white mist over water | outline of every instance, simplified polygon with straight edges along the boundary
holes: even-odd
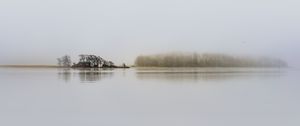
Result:
[[[112,126],[181,126],[183,125],[194,126],[204,125],[209,126],[254,126],[264,126],[268,125],[277,126],[296,126],[300,124],[299,118],[300,116],[299,101],[300,95],[299,91],[300,87],[298,83],[299,79],[299,71],[283,69],[275,69],[213,68],[198,69],[186,68],[164,68],[148,69],[150,68],[104,70],[100,69],[89,70],[28,68],[0,68],[0,97],[1,101],[0,108],[0,125],[11,126],[17,126],[21,125],[26,126],[63,126],[67,125],[78,126],[97,126],[101,125]]]
[[[135,0],[53,0],[49,1],[33,0],[0,0],[0,64],[56,64],[56,58],[69,54],[75,62],[79,54],[94,54],[117,63],[132,64],[137,55],[162,53],[176,51],[206,53],[222,53],[232,55],[268,56],[285,60],[292,68],[300,65],[299,55],[300,1],[292,0],[211,0],[207,1],[191,0],[151,0],[147,1]],[[299,70],[291,69],[259,69],[237,68],[168,68],[150,69],[144,68],[105,70],[73,70],[37,68],[4,68],[0,67],[0,126],[7,126],[134,126],[253,126],[300,126],[300,106]]]

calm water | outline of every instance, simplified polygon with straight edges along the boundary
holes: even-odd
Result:
[[[283,69],[244,69],[228,68],[224,69],[216,68],[197,69],[191,68],[179,68],[175,69],[165,68],[141,68],[106,70],[101,69],[87,70],[55,69],[56,68],[0,68],[0,125],[3,126],[300,126],[300,74],[297,70]]]

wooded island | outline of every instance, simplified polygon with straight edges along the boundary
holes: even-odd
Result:
[[[111,61],[106,60],[99,56],[86,54],[82,54],[78,56],[80,57],[80,58],[78,63],[73,63],[71,66],[71,57],[67,55],[64,56],[60,58],[57,58],[58,64],[59,66],[64,67],[81,68],[129,68],[129,66],[126,66],[124,62],[122,66],[117,66]]]

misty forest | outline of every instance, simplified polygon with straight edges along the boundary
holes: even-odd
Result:
[[[137,57],[135,61],[135,65],[139,67],[286,67],[287,63],[283,60],[265,57],[254,58],[252,57],[232,56],[223,54],[211,53],[206,53],[202,54],[196,53],[164,53],[166,54],[145,55],[141,55]]]

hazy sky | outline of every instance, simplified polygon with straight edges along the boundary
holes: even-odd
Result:
[[[190,52],[195,51],[200,52],[213,52],[234,54],[241,55],[260,55],[276,57],[286,60],[293,66],[300,65],[298,56],[300,53],[300,0],[149,0],[145,1],[141,0],[0,0],[0,64],[56,64],[56,58],[65,54],[70,54],[75,61],[78,54],[95,54],[119,63],[123,62],[132,63],[137,55],[142,54],[149,54],[173,51],[177,51]]]

